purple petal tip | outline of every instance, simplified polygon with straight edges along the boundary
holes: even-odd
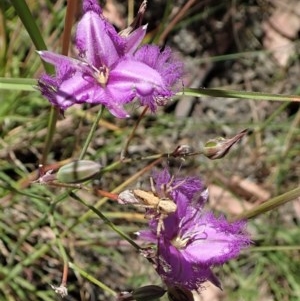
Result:
[[[89,11],[93,11],[98,14],[100,15],[102,12],[102,10],[97,0],[83,0],[83,12],[85,13]]]

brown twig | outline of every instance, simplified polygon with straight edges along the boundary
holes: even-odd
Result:
[[[163,42],[166,38],[170,32],[174,27],[184,16],[188,10],[196,1],[197,0],[189,0],[179,11],[178,13],[169,23],[160,36],[158,43],[159,45],[163,44]]]

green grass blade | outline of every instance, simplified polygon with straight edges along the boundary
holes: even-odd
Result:
[[[253,218],[261,214],[271,211],[280,206],[290,201],[297,199],[300,195],[300,187],[294,189],[283,194],[273,198],[263,203],[248,211],[243,212],[243,213],[235,218],[235,220],[240,220]]]
[[[0,77],[0,90],[8,90],[17,91],[15,90],[22,91],[36,91],[36,89],[34,87],[35,83],[36,85],[36,80],[32,79],[22,78],[6,78]]]
[[[26,29],[36,48],[39,50],[47,49],[46,45],[37,26],[28,6],[24,0],[11,0],[11,2]]]
[[[286,102],[300,102],[300,95],[282,95],[269,93],[253,92],[241,91],[217,89],[213,89],[199,88],[195,89],[191,88],[184,88],[183,92],[177,93],[177,95],[182,95],[198,97],[209,96],[213,97],[234,98],[246,99],[261,100],[275,101]]]
[[[31,39],[37,50],[43,50],[47,49],[47,47],[38,28],[34,18],[31,13],[27,4],[24,0],[12,0],[11,2],[22,22]],[[48,64],[44,62],[43,63],[43,64],[47,73],[52,73],[53,69],[53,67]]]
[[[107,286],[102,282],[95,278],[91,275],[82,269],[78,267],[78,266],[71,262],[69,262],[69,264],[70,268],[77,272],[82,276],[102,289],[108,293],[113,296],[115,296],[117,295],[115,291],[114,291],[110,288]]]

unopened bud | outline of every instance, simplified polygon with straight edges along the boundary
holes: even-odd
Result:
[[[128,37],[133,33],[134,35],[133,31],[139,28],[141,28],[142,20],[144,16],[146,10],[147,4],[147,0],[144,0],[141,5],[138,11],[137,15],[129,26],[123,30],[119,32],[119,35],[123,37]],[[137,39],[133,39],[133,42],[137,41],[135,40]]]
[[[118,294],[116,299],[118,300],[116,301],[134,301],[134,299],[131,292],[123,291],[125,292],[122,292]]]
[[[167,291],[168,293],[168,297],[170,301],[194,301],[193,293],[191,291],[186,289],[182,287],[174,286],[170,286]]]
[[[138,288],[132,292],[132,297],[133,295],[134,300],[141,301],[148,301],[157,299],[161,297],[165,294],[166,290],[159,286],[153,285],[149,285],[147,286],[146,286]]]
[[[63,166],[59,169],[56,175],[57,180],[63,183],[78,183],[83,182],[90,179],[99,173],[101,166],[99,163],[89,160],[77,160],[79,161],[74,161]]]
[[[122,292],[117,296],[117,300],[120,301],[147,301],[156,300],[161,297],[165,294],[166,290],[158,286],[154,285],[149,285],[147,286],[141,287],[132,291],[133,292]]]
[[[233,137],[229,139],[226,139],[221,137],[207,141],[203,149],[203,154],[207,157],[212,160],[219,159],[225,156],[233,145],[239,141],[242,137],[246,135],[248,130],[247,129],[240,132],[240,133]]]

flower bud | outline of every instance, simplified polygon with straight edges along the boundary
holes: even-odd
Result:
[[[189,290],[182,287],[174,286],[170,287],[168,287],[168,299],[171,301],[194,301],[193,293]]]
[[[225,156],[233,145],[239,141],[246,134],[248,130],[247,129],[242,131],[233,137],[229,139],[226,139],[222,137],[210,140],[205,144],[203,150],[203,154],[208,158],[212,160],[219,159]]]
[[[90,160],[77,160],[79,161],[74,161],[63,166],[59,169],[56,176],[57,180],[63,183],[78,183],[83,182],[93,177],[97,174],[98,174],[102,166],[98,163]]]
[[[131,292],[123,291],[125,292],[121,292],[117,295],[116,300],[119,301],[134,301],[133,297]]]
[[[142,287],[138,288],[132,292],[132,295],[135,300],[140,301],[148,301],[157,299],[161,297],[165,294],[166,290],[159,286],[153,285],[149,285]]]

